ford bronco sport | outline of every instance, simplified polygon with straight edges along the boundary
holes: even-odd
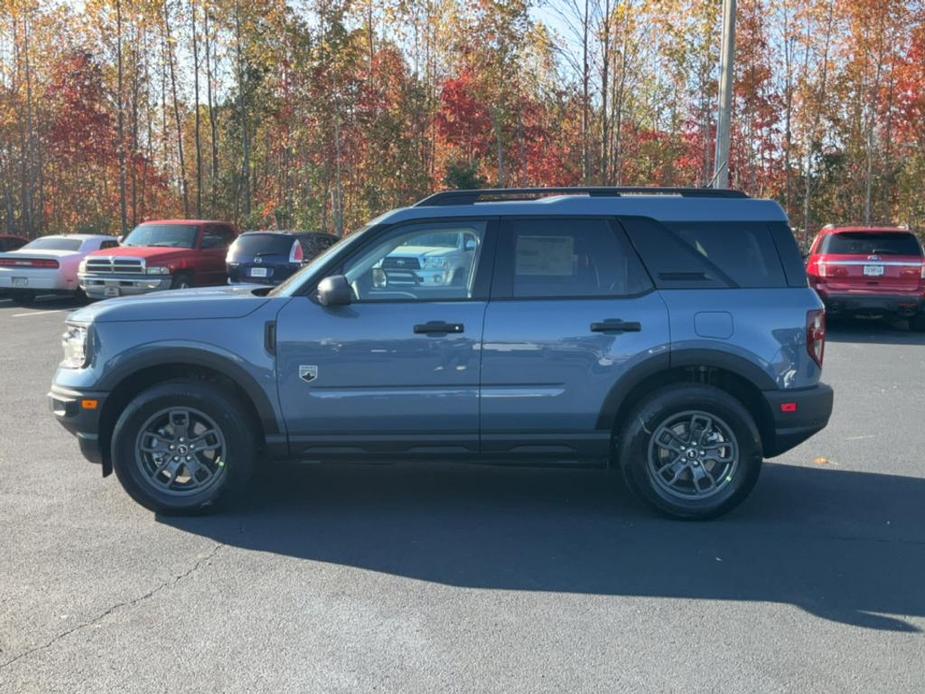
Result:
[[[780,206],[771,201],[750,199],[738,192],[691,189],[584,188],[438,192],[411,207],[387,213],[336,245],[276,289],[236,286],[163,293],[87,306],[68,316],[63,342],[64,355],[48,398],[58,420],[75,435],[85,456],[116,475],[129,494],[145,507],[164,513],[194,512],[220,505],[245,489],[254,466],[265,460],[461,459],[503,463],[591,463],[620,469],[631,490],[660,511],[681,518],[713,517],[738,505],[755,485],[764,458],[777,456],[821,430],[829,419],[834,393],[820,381],[825,339],[824,306],[808,284],[802,259]],[[381,271],[387,258],[418,257],[436,236],[463,238],[455,250],[469,254],[462,282],[409,282]]]

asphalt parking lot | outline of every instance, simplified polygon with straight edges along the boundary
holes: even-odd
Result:
[[[116,482],[80,458],[75,441],[54,422],[44,398],[60,352],[59,337],[70,304],[54,301],[23,309],[0,300],[0,487],[0,691],[423,691],[742,691],[923,692],[925,681],[925,336],[870,323],[832,326],[824,378],[836,388],[835,414],[826,432],[765,466],[756,491],[742,507],[719,521],[685,524],[654,517],[599,471],[445,466],[309,466],[278,469],[257,481],[250,501],[231,514],[191,519],[158,518],[131,502]]]

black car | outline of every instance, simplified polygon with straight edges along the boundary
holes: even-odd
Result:
[[[339,240],[335,235],[318,232],[273,231],[247,231],[239,236],[229,248],[226,260],[229,284],[254,283],[276,285],[288,278],[302,266],[327,249]]]

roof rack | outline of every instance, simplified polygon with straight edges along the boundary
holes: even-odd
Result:
[[[505,188],[443,191],[431,195],[415,203],[414,207],[461,205],[468,205],[480,202],[499,202],[523,200],[534,200],[552,196],[569,195],[586,195],[591,197],[674,196],[696,198],[747,198],[746,194],[738,190],[705,188],[661,187],[553,187],[551,188]]]

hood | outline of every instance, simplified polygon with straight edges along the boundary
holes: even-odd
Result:
[[[123,322],[134,321],[226,319],[240,318],[249,314],[272,299],[254,294],[258,285],[235,285],[229,286],[196,288],[185,290],[169,290],[105,300],[81,308],[70,315],[68,320],[79,322]]]
[[[166,247],[122,247],[99,250],[91,253],[86,257],[125,257],[142,258],[147,260],[168,261],[181,258],[189,254],[198,252],[194,249],[172,248]]]

